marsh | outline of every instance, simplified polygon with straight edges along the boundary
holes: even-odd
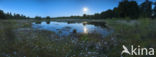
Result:
[[[156,48],[155,41],[156,41],[155,36],[156,38],[156,25],[155,20],[150,20],[146,19],[148,20],[132,20],[128,21],[124,20],[107,20],[101,21],[87,20],[79,21],[75,20],[69,21],[64,21],[54,20],[48,21],[28,20],[4,20],[0,21],[0,56],[3,57],[72,57],[92,57],[90,56],[99,57],[106,57],[108,56],[113,57],[111,56],[121,57],[120,52],[121,54],[122,49],[122,45],[130,46],[131,45],[135,45],[133,46],[139,45],[143,47],[151,47]],[[124,56],[131,57],[131,56],[124,54],[126,55],[121,55]],[[145,56],[139,56],[142,57],[147,57]]]

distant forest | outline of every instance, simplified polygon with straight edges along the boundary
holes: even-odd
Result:
[[[56,17],[59,19],[104,19],[119,18],[128,18],[132,19],[145,18],[156,18],[156,1],[154,2],[147,0],[144,1],[143,3],[139,4],[135,1],[133,0],[123,0],[121,1],[120,1],[118,6],[113,9],[109,9],[100,13],[96,13],[93,15],[89,15],[85,14],[82,16],[78,16],[62,17]],[[0,11],[0,19],[51,19],[51,17],[49,16],[45,17],[37,16],[34,18],[27,17],[23,15],[19,14],[5,13],[1,10]],[[153,5],[154,7],[154,8],[152,7]]]

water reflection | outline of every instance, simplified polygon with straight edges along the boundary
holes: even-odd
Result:
[[[48,24],[50,24],[50,21],[45,22]]]
[[[77,30],[75,28],[73,31],[73,34],[76,34],[77,32]]]
[[[92,24],[96,26],[99,26],[105,28],[109,28],[105,22],[88,22],[88,24]]]
[[[85,22],[80,23],[66,22],[60,22],[50,21],[52,22],[49,21],[47,22],[41,22],[40,24],[36,23],[32,23],[33,25],[31,26],[35,29],[47,30],[52,31],[59,35],[64,36],[74,33],[81,33],[86,34],[91,33],[95,33],[95,32],[103,35],[104,36],[108,35],[108,34],[112,33],[112,30],[107,29],[104,22],[103,24],[102,22],[100,23],[101,25],[98,24],[98,21],[97,23],[95,22],[89,22],[91,23]]]
[[[88,34],[88,30],[86,26],[84,26],[83,30],[84,28],[84,33],[87,34]]]
[[[41,24],[41,21],[36,21],[35,24]]]

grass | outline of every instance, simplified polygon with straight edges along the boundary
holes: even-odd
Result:
[[[115,34],[120,47],[122,46],[120,45],[126,45],[128,46],[133,45],[137,46],[140,45],[142,47],[150,48],[148,47],[156,48],[155,43],[154,45],[156,38],[155,40],[156,35],[155,37],[156,33],[156,29],[155,31],[156,27],[155,20],[146,19],[140,20],[142,19],[138,20],[137,19],[137,24],[129,25],[130,24],[115,23],[112,22],[108,24],[113,27],[115,31],[114,34]],[[147,57],[145,56],[135,56],[138,57]],[[132,57],[127,55],[126,55],[126,57]]]
[[[144,19],[144,20],[138,19],[140,20],[134,20],[137,22],[132,23],[130,19],[128,22],[127,20],[122,21],[116,20],[105,20],[109,27],[113,28],[114,32],[108,36],[107,37],[103,37],[100,35],[96,33],[88,34],[73,34],[65,37],[61,37],[57,36],[54,32],[42,30],[35,30],[31,28],[31,21],[26,21],[20,22],[15,20],[15,21],[10,20],[8,21],[0,21],[0,57],[25,57],[23,56],[30,57],[92,57],[90,56],[99,57],[121,57],[122,45],[130,46],[131,45],[135,45],[135,46],[139,45],[142,47],[150,48],[148,47],[156,48],[155,44],[156,38],[155,40],[156,34],[156,25],[155,20]],[[146,56],[130,56],[125,54],[122,56],[127,57],[148,57]],[[20,29],[18,28],[30,28],[28,29],[18,30]]]

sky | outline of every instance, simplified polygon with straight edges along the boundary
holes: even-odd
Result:
[[[89,15],[102,12],[103,11],[105,11],[109,9],[113,9],[113,8],[118,6],[118,2],[119,4],[120,0],[0,0],[0,9],[4,11],[4,12],[8,12],[21,14],[31,17],[40,16],[44,17],[48,16],[55,17],[72,16],[78,16],[78,15],[80,16],[84,14],[89,14]],[[145,0],[136,0],[139,4],[143,2]],[[86,9],[87,7],[87,11],[85,10],[87,12],[84,12],[84,8]],[[149,0],[152,1],[156,1],[154,0]]]

